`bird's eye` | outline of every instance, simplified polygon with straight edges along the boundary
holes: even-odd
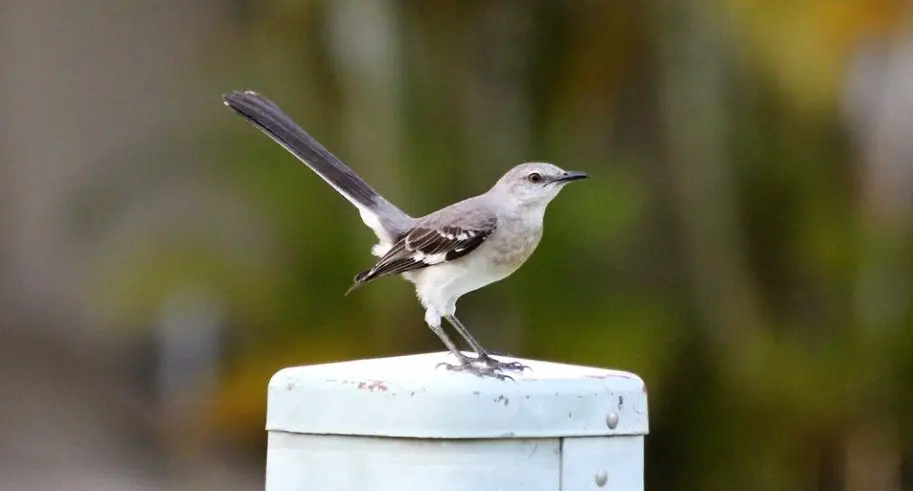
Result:
[[[537,172],[531,172],[527,177],[528,181],[535,184],[536,183],[540,183],[542,180],[542,175]]]

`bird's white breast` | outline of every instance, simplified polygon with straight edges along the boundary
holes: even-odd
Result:
[[[416,285],[416,291],[420,301],[426,308],[431,307],[442,313],[453,313],[456,301],[463,295],[503,279],[518,269],[530,256],[537,246],[542,235],[541,225],[522,223],[504,223],[487,240],[471,253],[456,260],[410,272],[402,275]]]

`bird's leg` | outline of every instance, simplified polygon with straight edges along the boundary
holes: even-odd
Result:
[[[459,364],[451,364],[444,362],[438,364],[437,367],[444,366],[451,371],[463,371],[471,373],[481,377],[489,376],[502,380],[513,378],[497,372],[498,368],[487,366],[481,367],[473,364],[474,359],[472,359],[463,354],[446,334],[439,322],[435,324],[429,322],[429,327],[439,338],[447,348],[458,360]]]
[[[478,342],[455,316],[451,315],[444,317],[470,346],[480,359],[490,356],[489,355],[488,351],[482,347],[480,343]]]
[[[439,323],[437,325],[429,324],[430,329],[437,335],[451,354],[453,354],[461,365],[467,364],[472,362],[472,359],[463,354],[447,335]]]
[[[483,348],[479,342],[475,339],[461,322],[454,316],[454,315],[444,316],[454,328],[468,343],[478,356],[473,361],[484,363],[487,367],[497,369],[512,371],[522,371],[530,367],[517,362],[503,362],[493,358],[489,352]]]

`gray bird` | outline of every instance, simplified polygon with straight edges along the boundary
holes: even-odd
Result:
[[[414,284],[418,298],[425,310],[425,321],[457,360],[457,364],[444,364],[448,369],[504,379],[508,377],[502,371],[521,371],[526,367],[516,362],[503,362],[490,355],[455,316],[456,303],[461,296],[507,277],[521,266],[535,250],[542,236],[545,209],[567,183],[588,177],[584,172],[566,171],[549,163],[525,163],[512,168],[485,193],[451,205],[419,218],[413,218],[388,201],[307,133],[270,100],[252,91],[237,91],[223,95],[224,103],[276,141],[308,166],[358,209],[363,221],[377,235],[378,243],[372,247],[372,254],[380,258],[372,268],[356,275],[351,290],[381,277],[398,274]],[[446,319],[475,352],[476,358],[462,353],[444,331],[441,319]]]

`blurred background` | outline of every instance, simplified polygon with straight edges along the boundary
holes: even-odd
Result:
[[[535,1],[179,0],[8,0],[0,4],[0,457],[0,490],[262,489],[265,454],[265,391],[269,376],[282,366],[440,350],[406,281],[389,278],[344,298],[353,275],[371,265],[373,237],[349,205],[280,147],[221,105],[220,93],[251,88],[268,96],[390,199],[415,216],[488,188],[507,168],[524,161],[544,160],[594,176],[551,204],[540,249],[516,275],[460,301],[461,318],[487,347],[520,356],[633,370],[647,380],[652,431],[647,441],[647,488],[677,490],[913,490],[913,9],[902,0]]]

